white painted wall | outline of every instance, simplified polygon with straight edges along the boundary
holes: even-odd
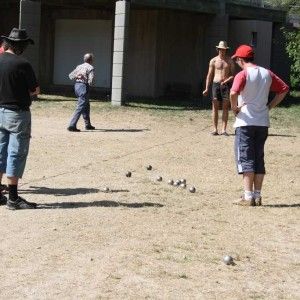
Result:
[[[112,43],[112,20],[101,20],[61,19],[56,21],[55,28],[54,62],[53,83],[55,84],[72,85],[72,81],[69,80],[68,75],[77,65],[83,63],[83,55],[89,52],[93,53],[95,57],[94,65],[96,74],[95,87],[110,88],[111,82],[111,69],[112,53],[111,49]]]
[[[255,20],[231,20],[229,24],[229,45],[233,54],[236,48],[241,44],[251,44],[252,40],[252,32],[257,32],[257,44],[255,48],[255,62],[260,65],[269,69],[270,65],[271,57],[272,35],[272,22],[261,21]]]

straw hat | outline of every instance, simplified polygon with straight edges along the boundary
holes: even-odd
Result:
[[[215,47],[218,49],[229,49],[228,45],[227,47],[227,42],[225,41],[221,41],[218,43],[220,44]]]

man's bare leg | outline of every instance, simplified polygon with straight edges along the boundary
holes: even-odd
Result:
[[[255,174],[254,179],[254,190],[261,190],[262,188],[263,181],[264,179],[264,175],[266,174]]]
[[[17,177],[7,177],[8,186],[9,185],[18,185],[18,182],[19,178]]]
[[[212,116],[213,128],[213,132],[211,133],[218,133],[218,113],[219,105],[218,100],[214,99],[212,102]]]
[[[223,111],[222,112],[222,133],[226,133],[227,126],[228,120],[228,116],[230,104],[230,101],[228,100],[223,100],[222,107]]]
[[[243,173],[244,193],[245,193],[244,196],[245,200],[250,200],[252,198],[254,182],[254,172],[247,172]]]
[[[259,206],[262,205],[261,191],[263,183],[264,177],[265,174],[255,174],[254,177],[254,196],[256,204],[257,205]]]

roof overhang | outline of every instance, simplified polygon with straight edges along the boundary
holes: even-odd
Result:
[[[284,22],[286,19],[286,11],[268,8],[252,5],[250,1],[243,1],[229,0],[224,2],[216,0],[209,0],[211,1],[203,0],[131,0],[132,5],[139,7],[144,6],[151,8],[157,8],[168,9],[181,10],[195,12],[199,13],[216,14],[226,14],[233,18],[250,19],[254,19],[275,22]]]
[[[131,0],[131,3],[136,6],[143,6],[168,9],[182,10],[187,11],[203,13],[216,14],[219,10],[220,5],[218,1],[193,0]]]
[[[256,6],[249,0],[228,0],[226,1],[214,0],[139,0],[131,0],[130,2],[134,8],[143,7],[161,9],[169,9],[186,11],[198,13],[211,14],[224,14],[229,15],[230,18],[251,19],[268,21],[273,22],[285,22],[286,18],[286,11],[278,9],[273,9],[257,6]],[[104,7],[109,9],[113,9],[115,5],[115,0],[30,0],[40,2],[46,6],[53,6],[65,8],[96,8]],[[2,5],[14,4],[19,3],[20,0],[1,0]]]

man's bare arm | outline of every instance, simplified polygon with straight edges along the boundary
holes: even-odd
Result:
[[[268,106],[269,110],[273,108],[279,104],[285,97],[288,92],[289,91],[286,91],[282,93],[277,93],[270,103],[269,104]]]
[[[215,66],[214,65],[214,60],[212,59],[209,64],[209,68],[208,73],[206,79],[206,84],[204,92],[203,90],[203,95],[206,96],[208,95],[208,90],[211,83],[213,79],[214,75]]]
[[[230,98],[231,108],[235,116],[239,113],[240,109],[238,106],[238,93],[234,91],[231,91],[230,94]]]
[[[36,87],[35,91],[31,92],[30,90],[29,94],[30,92],[30,96],[32,96],[40,94],[40,87],[38,87],[40,86]]]
[[[225,80],[221,82],[221,84],[225,84],[230,82],[234,79],[235,69],[235,65],[232,59],[230,59],[229,62],[229,72],[228,76],[229,75]]]

